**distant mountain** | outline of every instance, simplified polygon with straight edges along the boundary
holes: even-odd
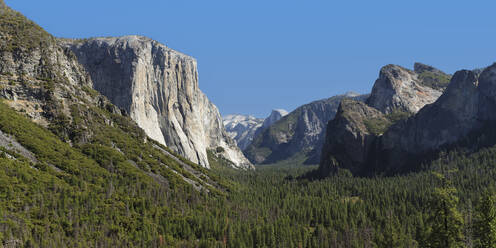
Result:
[[[258,131],[262,131],[269,127],[273,124],[279,120],[283,117],[287,115],[289,113],[285,110],[281,109],[273,109],[271,113],[264,121],[262,125],[262,128]]]
[[[283,117],[289,113],[285,110],[281,109],[274,109],[268,117],[264,119],[262,118],[256,118],[252,116],[246,115],[228,115],[223,118],[224,126],[230,137],[236,141],[239,148],[242,150],[246,149],[251,143],[254,137],[259,133],[264,130]]]
[[[223,118],[223,123],[226,130],[229,136],[234,140],[235,140],[239,148],[243,150],[251,143],[256,132],[260,128],[264,122],[264,118],[256,118],[252,116],[242,115],[228,115]]]
[[[344,95],[335,96],[330,98],[317,101],[301,106],[257,134],[250,145],[244,151],[245,155],[252,163],[261,164],[275,163],[284,160],[297,157],[303,160],[308,164],[315,164],[319,162],[321,149],[323,144],[327,122],[334,117],[341,100],[347,98],[351,98],[364,101],[368,95],[360,95],[351,92]]]

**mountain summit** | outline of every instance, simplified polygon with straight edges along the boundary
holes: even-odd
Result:
[[[269,127],[276,122],[288,114],[289,113],[285,110],[281,109],[276,109],[272,110],[270,115],[265,119],[262,125],[262,130],[259,131],[261,131]]]

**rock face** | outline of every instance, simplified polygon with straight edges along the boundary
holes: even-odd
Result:
[[[86,40],[67,40],[60,42],[66,47],[72,50],[79,61],[89,73],[93,82],[93,87],[107,97],[116,105],[125,110],[151,138],[169,147],[190,160],[203,166],[208,167],[207,149],[223,148],[222,156],[233,162],[234,166],[241,168],[251,168],[252,166],[225,131],[218,110],[199,89],[198,82],[197,62],[193,58],[173,50],[157,42],[147,38],[138,36],[127,36],[118,38],[98,38]]]
[[[242,115],[228,115],[223,118],[223,123],[226,130],[230,137],[235,140],[239,148],[243,150],[251,143],[256,132],[262,125],[264,122],[264,118],[256,118],[252,116]]]
[[[476,150],[486,145],[496,145],[496,135],[493,130],[496,117],[496,64],[483,70],[480,76],[476,72],[465,70],[456,72],[444,93],[433,103],[425,106],[417,113],[408,119],[398,121],[381,134],[372,137],[368,136],[365,140],[372,138],[373,142],[364,142],[360,145],[356,140],[350,139],[343,143],[339,132],[332,130],[337,128],[343,132],[351,129],[347,126],[339,125],[337,120],[346,118],[345,111],[329,123],[328,137],[323,152],[320,170],[325,173],[336,167],[348,169],[357,174],[370,174],[370,172],[389,173],[409,171],[418,169],[421,162],[435,157],[438,152],[445,149],[459,148]],[[361,137],[368,134],[364,129],[355,128],[358,132],[348,132],[351,137]],[[345,147],[353,147],[358,153],[353,153]],[[364,111],[349,109],[356,115]],[[365,115],[367,119],[374,118],[370,112],[370,116]],[[362,151],[367,151],[364,159]]]
[[[380,71],[379,77],[376,81],[372,89],[371,95],[367,101],[368,105],[377,109],[384,113],[390,113],[395,110],[399,110],[412,113],[418,112],[421,108],[427,104],[433,103],[442,93],[442,89],[437,89],[423,83],[419,74],[396,65],[388,65],[383,67]],[[428,71],[417,62],[417,71],[422,72]],[[431,69],[429,72],[434,73]],[[443,73],[439,71],[438,73]]]
[[[444,91],[450,76],[435,68],[419,63],[414,63],[415,72],[396,65],[388,65],[381,68],[380,74],[373,87],[372,92],[365,104],[343,102],[335,119],[328,124],[326,137],[322,152],[320,163],[320,171],[325,174],[340,168],[348,169],[355,174],[369,175],[378,172],[388,172],[392,166],[400,167],[398,160],[405,161],[407,156],[402,157],[396,154],[406,154],[402,149],[399,142],[409,146],[416,143],[412,140],[404,141],[394,140],[404,138],[409,135],[403,134],[403,126],[415,117],[406,120],[410,115],[423,112],[429,108],[433,108],[432,103],[436,101]],[[418,134],[411,134],[410,138],[415,139],[419,138]],[[422,128],[416,127],[410,132],[416,132]],[[402,130],[394,135],[390,130]],[[421,120],[428,123],[424,128],[433,124],[426,120]],[[452,90],[445,90],[450,95]],[[399,149],[403,152],[392,152]],[[409,147],[408,150],[419,149]],[[441,132],[439,129],[434,132]]]
[[[335,118],[328,123],[326,137],[326,142],[322,148],[321,165],[319,169],[321,173],[326,175],[338,169],[341,165],[345,164],[347,169],[353,172],[359,171],[361,166],[369,160],[369,154],[377,137],[370,132],[366,122],[371,119],[376,119],[377,121],[388,122],[383,113],[369,106],[362,102],[346,99],[340,102],[338,111]]]
[[[463,70],[456,72],[444,94],[433,104],[425,107],[417,114],[408,120],[392,127],[381,137],[382,143],[379,152],[384,159],[383,163],[390,167],[394,164],[399,167],[411,165],[397,158],[413,158],[418,161],[420,157],[424,157],[450,145],[463,147],[468,145],[478,150],[478,145],[488,142],[492,144],[496,142],[490,135],[491,134],[482,128],[493,126],[496,116],[495,111],[496,94],[494,94],[496,87],[496,66],[494,65],[484,70],[479,78],[473,71]],[[469,141],[466,145],[459,142],[471,139],[475,133],[477,142]],[[480,138],[478,133],[483,133]]]
[[[480,101],[477,77],[473,72],[464,70],[455,73],[449,86],[444,93],[434,104],[426,106],[417,114],[408,120],[392,127],[384,135],[382,149],[387,150],[399,149],[409,153],[422,153],[439,148],[443,145],[453,143],[465,136],[474,128],[478,127],[480,118],[478,112]]]
[[[288,159],[303,159],[304,163],[309,164],[315,164],[319,162],[322,146],[324,142],[325,130],[328,121],[334,118],[341,100],[350,97],[350,95],[340,95],[326,99],[317,101],[301,106],[256,135],[252,143],[244,152],[248,159],[252,162],[258,164],[264,164],[273,163]],[[367,95],[358,96],[352,95],[351,97],[355,99],[366,99]]]

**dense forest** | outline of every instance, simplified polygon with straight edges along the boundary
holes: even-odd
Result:
[[[260,167],[255,171],[239,171],[228,168],[210,152],[213,169],[208,174],[219,182],[218,190],[195,190],[191,185],[168,179],[169,185],[159,185],[128,164],[120,153],[94,147],[70,147],[48,131],[1,104],[0,129],[16,137],[19,142],[37,152],[39,159],[50,163],[33,163],[19,154],[3,149],[0,161],[0,240],[6,246],[14,242],[26,247],[106,247],[111,246],[144,247],[485,247],[489,244],[494,245],[496,225],[494,199],[491,189],[495,187],[496,165],[496,147],[485,148],[471,155],[456,151],[443,153],[422,172],[400,176],[367,178],[353,177],[346,172],[321,180],[310,180],[299,177],[316,168],[291,163]],[[57,172],[58,166],[73,173]]]

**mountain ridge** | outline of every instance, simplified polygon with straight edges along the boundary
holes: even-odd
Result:
[[[235,140],[239,148],[243,150],[250,144],[256,131],[262,126],[264,119],[262,118],[256,118],[253,116],[247,115],[234,114],[228,115],[223,117],[223,123],[226,130],[232,139]]]
[[[223,118],[223,122],[225,127],[227,131],[230,135],[236,142],[238,146],[242,151],[246,149],[252,142],[254,137],[277,121],[289,113],[283,109],[273,109],[267,118],[256,118],[252,116],[248,115],[228,115]]]
[[[258,133],[254,138],[252,143],[244,151],[247,158],[254,164],[270,164],[297,157],[304,160],[306,164],[318,164],[321,150],[325,133],[325,126],[328,120],[332,119],[337,110],[340,100],[349,97],[345,94],[332,97],[325,99],[317,100],[299,107],[273,124],[268,128]],[[359,99],[364,99],[369,95],[361,95],[352,97]]]
[[[379,173],[392,174],[420,170],[422,163],[428,163],[442,154],[453,150],[468,151],[476,151],[482,148],[490,146],[496,143],[496,137],[490,129],[496,119],[496,116],[493,111],[496,107],[496,76],[496,63],[484,69],[481,73],[468,70],[460,70],[455,73],[443,93],[435,102],[425,105],[417,112],[392,121],[390,120],[374,122],[375,126],[382,125],[379,132],[369,135],[372,142],[367,144],[363,143],[358,147],[370,151],[355,163],[348,162],[354,156],[349,152],[338,151],[335,147],[340,144],[328,137],[319,168],[323,175],[341,169],[349,169],[352,173],[360,175],[373,175]],[[349,134],[360,135],[367,133],[359,130],[358,134],[352,132],[355,125],[351,125],[338,130],[348,130]],[[365,124],[372,123],[370,117],[360,121]],[[329,122],[330,130],[337,124]],[[344,146],[354,144],[351,142],[344,142]],[[430,67],[429,71],[436,71]],[[332,137],[332,132],[327,134]],[[383,117],[389,117],[385,113]]]

